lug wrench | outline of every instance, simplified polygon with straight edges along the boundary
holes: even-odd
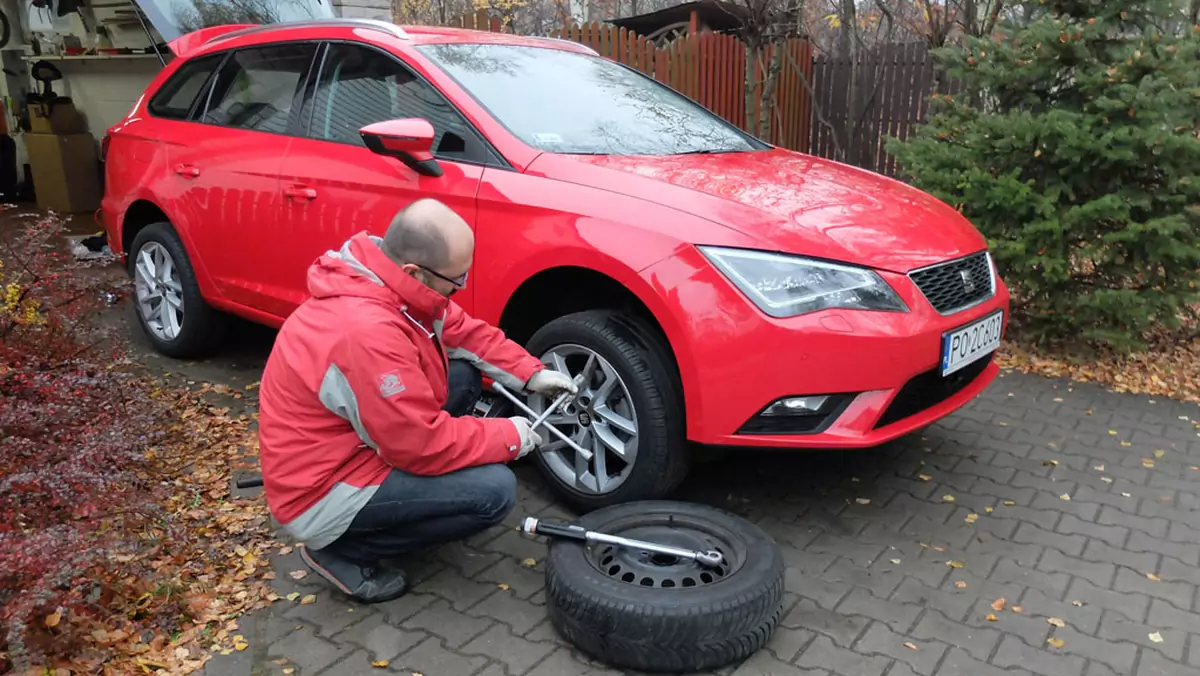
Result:
[[[724,560],[723,554],[715,550],[702,551],[685,549],[643,541],[630,539],[587,530],[581,526],[548,522],[544,522],[532,517],[526,517],[522,524],[522,531],[527,534],[574,540],[592,543],[604,543],[631,549],[639,549],[650,552],[675,556],[693,561],[704,566],[713,567],[720,565]]]
[[[592,452],[580,446],[554,426],[545,422],[549,415],[554,411],[571,396],[569,392],[561,394],[542,415],[538,415],[529,407],[506,388],[498,382],[493,382],[493,390],[502,395],[534,420],[531,429],[535,429],[542,425],[559,439],[565,443],[589,462],[593,456]]]

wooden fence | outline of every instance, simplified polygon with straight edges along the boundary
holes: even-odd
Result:
[[[747,50],[742,42],[733,36],[707,32],[688,35],[661,47],[623,28],[601,23],[591,23],[552,32],[551,36],[587,45],[602,55],[635,69],[677,90],[743,130],[747,127],[745,86]],[[811,78],[812,46],[805,40],[791,40],[786,46],[784,65],[776,85],[770,115],[771,124],[768,142],[803,152],[809,146],[810,100],[802,77]],[[505,30],[500,19],[482,12],[462,17],[451,24],[455,27],[501,32]],[[759,57],[759,79],[763,78],[773,53],[769,52]],[[761,89],[755,86],[751,119],[757,120]],[[801,69],[787,66],[795,63]]]
[[[856,61],[843,57],[817,56],[813,65],[814,111],[808,152],[819,156],[837,159],[886,175],[895,176],[900,172],[895,159],[886,152],[886,143],[891,136],[906,140],[925,120],[931,95],[935,93],[954,93],[962,87],[957,81],[938,76],[928,46],[924,43],[889,44],[865,54]]]
[[[853,164],[892,177],[901,171],[895,159],[885,151],[889,137],[905,139],[925,120],[931,94],[958,92],[961,84],[938,75],[926,43],[893,43],[862,54],[856,61],[843,57],[813,54],[812,44],[804,40],[790,40],[787,45],[771,111],[771,132],[767,141],[783,147]],[[711,33],[694,33],[660,47],[640,36],[608,24],[594,23],[555,31],[552,36],[586,44],[604,56],[634,68],[678,90],[740,128],[747,129],[745,85],[747,51],[743,43],[733,36]],[[507,30],[499,18],[483,12],[462,16],[450,24],[455,27],[502,32]],[[761,81],[772,52],[760,56],[758,77]],[[752,101],[756,107],[761,93],[756,85]]]

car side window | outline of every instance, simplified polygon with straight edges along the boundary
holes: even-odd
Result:
[[[218,74],[207,106],[201,120],[208,124],[281,134],[286,133],[289,129],[300,88],[315,56],[317,45],[310,44],[278,44],[235,51],[228,58]]]
[[[431,123],[435,130],[434,155],[442,159],[481,162],[488,156],[485,145],[472,128],[440,93],[393,57],[377,50],[351,44],[330,44],[312,96],[306,106],[312,109],[302,114],[309,119],[309,136],[317,139],[364,146],[359,130],[366,125],[388,120],[406,118],[423,118]]]
[[[219,67],[225,54],[214,54],[191,60],[185,63],[169,78],[148,103],[149,112],[155,117],[176,120],[184,120],[188,118],[197,99],[206,90],[205,86],[213,72]]]

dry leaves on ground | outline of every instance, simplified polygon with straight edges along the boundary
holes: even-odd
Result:
[[[998,364],[1003,368],[1055,378],[1067,378],[1074,381],[1093,383],[1118,392],[1169,397],[1176,400],[1200,403],[1200,340],[1194,339],[1184,344],[1159,344],[1146,352],[1123,357],[1114,353],[1104,353],[1088,358],[1076,358],[1028,349],[1007,341],[997,357]]]
[[[165,517],[160,527],[146,531],[144,546],[135,556],[159,577],[158,589],[131,600],[137,616],[83,617],[73,614],[46,618],[56,631],[68,627],[82,634],[89,647],[71,661],[53,659],[44,667],[78,673],[179,675],[195,672],[215,653],[227,654],[250,647],[245,637],[237,632],[237,618],[243,613],[262,608],[279,599],[267,584],[273,577],[267,557],[280,546],[271,540],[268,512],[262,498],[240,499],[230,497],[230,473],[243,467],[257,455],[257,441],[246,416],[231,416],[228,409],[206,402],[200,393],[156,388],[151,395],[174,410],[177,422],[171,430],[173,441],[148,452],[145,473],[163,487]],[[181,608],[184,617],[155,615]],[[120,581],[114,581],[113,590],[132,588]]]

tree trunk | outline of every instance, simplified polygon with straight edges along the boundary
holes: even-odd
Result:
[[[786,48],[786,42],[777,42],[772,45],[773,52],[761,91],[760,104],[758,110],[758,130],[756,136],[765,141],[770,142],[772,112],[774,108],[774,93],[782,65],[783,56]]]
[[[752,134],[756,128],[755,89],[757,82],[759,50],[757,45],[747,41],[746,46],[745,81],[744,89],[745,109],[745,119],[744,130]]]

